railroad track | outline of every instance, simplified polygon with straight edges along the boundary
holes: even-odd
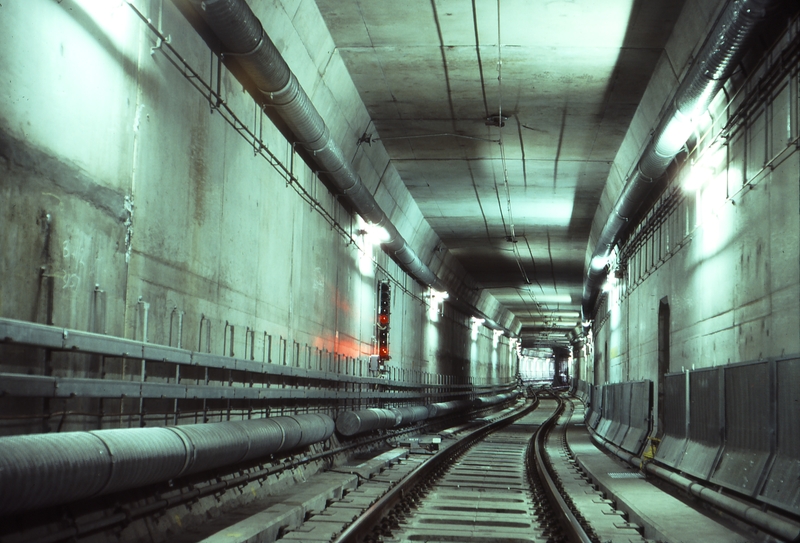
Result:
[[[403,455],[394,466],[367,480],[323,511],[313,515],[301,527],[285,534],[281,541],[359,542],[500,543],[603,541],[587,522],[585,514],[569,496],[562,497],[558,487],[574,489],[579,475],[560,437],[547,441],[546,433],[557,422],[566,404],[568,413],[561,418],[561,426],[569,421],[573,408],[556,395],[539,399],[536,408],[532,405],[521,411],[508,410],[481,428],[465,427],[442,437],[441,450],[434,455]],[[596,508],[606,509],[597,515],[612,517],[629,527],[611,540],[641,541],[637,534],[585,480],[580,489],[582,502],[588,496]],[[555,457],[550,467],[548,457]]]
[[[531,481],[525,469],[527,455],[532,435],[555,413],[558,403],[554,400],[542,400],[538,408],[505,428],[495,431],[463,453],[450,465],[421,486],[417,486],[403,502],[399,514],[392,521],[390,533],[381,534],[384,542],[402,542],[411,541],[476,543],[492,541],[502,543],[514,543],[565,540],[562,531],[539,480]]]

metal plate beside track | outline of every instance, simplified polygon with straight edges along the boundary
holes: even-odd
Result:
[[[600,386],[592,386],[590,393],[590,412],[587,423],[590,427],[596,429],[602,417],[603,401],[603,388]]]
[[[639,382],[634,382],[630,383],[631,387],[630,408],[629,414],[630,422],[629,428],[620,444],[621,448],[637,456],[642,448],[647,437],[649,430],[651,421],[652,389],[651,381],[646,380]]]
[[[765,361],[756,363],[724,368],[725,394],[725,445],[718,465],[711,478],[712,482],[738,491],[750,495],[754,494],[770,455],[770,437],[772,433],[770,411],[769,363]]]
[[[777,360],[776,364],[777,440],[777,452],[759,499],[795,514],[800,514],[800,425],[798,419],[800,412],[800,359]]]
[[[602,396],[602,408],[601,417],[596,427],[596,432],[604,438],[609,433],[609,429],[613,421],[614,405],[614,397],[612,392],[613,388],[609,385],[600,387]]]
[[[606,385],[611,401],[610,410],[604,410],[604,417],[607,415],[611,422],[605,429],[605,433],[600,434],[611,442],[617,434],[622,424],[622,419],[627,415],[624,411],[624,383],[617,383],[616,384]]]
[[[684,454],[687,443],[686,396],[686,374],[682,373],[665,375],[664,415],[664,434],[655,456],[656,460],[674,468],[678,466]]]
[[[632,405],[631,405],[633,382],[626,382],[615,385],[619,389],[618,394],[620,408],[617,415],[619,419],[619,423],[615,433],[609,436],[610,441],[616,445],[621,446],[627,433],[630,428],[630,421]]]
[[[709,477],[715,465],[718,453],[722,445],[721,438],[723,426],[722,415],[720,405],[722,372],[721,368],[711,368],[693,371],[690,375],[689,392],[690,407],[689,418],[689,438],[686,451],[678,467],[682,471],[705,480]]]

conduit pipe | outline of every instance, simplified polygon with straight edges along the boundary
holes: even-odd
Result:
[[[334,140],[320,115],[245,0],[192,0],[201,16],[220,40],[227,54],[236,56],[238,62],[280,117],[287,125],[302,146],[312,155],[321,172],[327,175],[337,189],[364,220],[385,229],[389,239],[382,244],[385,251],[396,260],[401,267],[419,282],[442,291],[447,289],[408,244],[379,206],[339,146]]]
[[[517,397],[517,393],[507,393],[485,397],[481,397],[474,400],[462,400],[432,404],[425,406],[414,406],[394,408],[371,408],[360,410],[343,412],[336,418],[336,432],[347,437],[378,429],[385,429],[409,425],[419,421],[441,416],[454,412],[459,409],[484,408],[502,403]]]
[[[606,279],[608,259],[614,247],[630,225],[630,221],[641,206],[643,201],[691,135],[697,117],[703,114],[742,58],[750,41],[754,38],[757,25],[765,19],[769,9],[781,0],[730,0],[715,24],[689,71],[677,90],[673,100],[647,145],[643,154],[627,179],[623,190],[609,216],[594,249],[585,281],[582,301],[583,321],[589,320],[599,291]]]
[[[401,418],[393,411],[389,409],[373,408],[355,411],[347,411],[339,415],[336,420],[336,429],[339,434],[346,436],[351,436],[373,430],[391,428],[396,426],[401,422]]]
[[[303,414],[253,420],[187,425],[174,427],[119,429],[1,437],[0,445],[0,515],[35,509],[168,481],[176,478],[299,448],[328,439],[334,431],[334,421],[325,414]]]
[[[432,418],[441,417],[462,410],[467,410],[472,408],[473,404],[472,400],[455,400],[453,401],[436,403],[428,405],[428,418]]]
[[[800,527],[796,524],[769,514],[755,506],[747,504],[713,490],[697,482],[691,480],[679,474],[636,456],[602,439],[592,430],[592,436],[596,443],[626,462],[637,468],[640,468],[674,485],[688,493],[764,531],[785,541],[800,542]]]

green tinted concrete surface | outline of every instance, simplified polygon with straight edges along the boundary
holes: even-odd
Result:
[[[724,543],[747,542],[747,538],[724,526],[641,478],[612,478],[611,474],[637,472],[630,466],[608,456],[594,445],[584,424],[571,423],[567,430],[567,439],[578,464],[589,476],[593,483],[605,493],[606,497],[616,502],[616,508],[628,514],[629,520],[644,527],[644,536],[649,539],[673,543],[685,542]]]

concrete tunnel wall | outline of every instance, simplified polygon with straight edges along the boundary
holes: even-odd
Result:
[[[757,99],[757,82],[776,62],[765,61],[761,51],[745,59],[746,69],[736,73],[698,125],[698,138],[689,142],[689,151],[672,171],[665,194],[643,220],[662,223],[647,234],[640,226],[622,248],[637,246],[622,259],[618,258],[610,265],[623,271],[620,278],[609,274],[610,286],[599,302],[591,343],[582,351],[588,355],[578,377],[588,382],[599,384],[650,379],[656,384],[663,373],[735,364],[756,360],[800,354],[800,311],[796,302],[800,293],[800,160],[796,144],[800,126],[797,108],[797,85],[785,74]],[[654,117],[678,82],[667,68],[656,71],[636,118]],[[669,366],[659,366],[659,311],[668,324]],[[689,2],[674,37],[687,36],[698,26],[686,13],[702,13]],[[693,48],[669,44],[664,61],[671,51],[678,51],[667,65],[678,65]],[[611,177],[617,176],[632,155],[624,150],[632,144],[623,146]],[[647,133],[635,131],[641,120],[635,120],[627,140],[643,142]],[[776,59],[793,34],[780,41],[771,57]],[[732,119],[734,127],[725,138],[720,138],[721,128]],[[703,38],[699,29],[692,43],[697,50]],[[666,208],[663,221],[652,218]],[[607,193],[619,187],[610,180]]]
[[[2,5],[0,64],[6,67],[0,83],[0,225],[3,234],[0,264],[0,316],[245,358],[270,347],[272,361],[282,362],[281,342],[287,343],[287,364],[295,363],[294,346],[364,360],[373,351],[377,280],[392,279],[391,366],[482,383],[505,383],[512,378],[514,354],[505,337],[495,348],[488,328],[471,340],[469,316],[447,305],[431,317],[424,289],[376,247],[372,255],[380,268],[372,264],[357,218],[349,216],[266,116],[262,116],[243,86],[224,67],[220,84],[226,104],[257,134],[325,213],[313,209],[262,156],[255,156],[253,144],[237,133],[159,50],[156,38],[125,2],[29,1]],[[357,146],[357,139],[369,126],[369,117],[312,0],[254,5],[266,28],[376,199],[433,270],[456,275],[433,250],[437,240],[391,165],[381,144]],[[164,32],[189,65],[208,80],[218,67],[207,46],[172,1],[141,0],[132,3]],[[134,378],[135,366],[91,364],[67,355],[23,356],[12,346],[0,346],[4,354],[0,370],[84,377]],[[31,411],[26,402],[2,397],[0,402],[7,415]],[[96,423],[68,417],[59,430],[94,429]],[[2,434],[41,431],[41,423],[3,427]],[[338,222],[346,236],[333,228],[325,215]],[[97,400],[86,400],[85,410],[97,409]]]

